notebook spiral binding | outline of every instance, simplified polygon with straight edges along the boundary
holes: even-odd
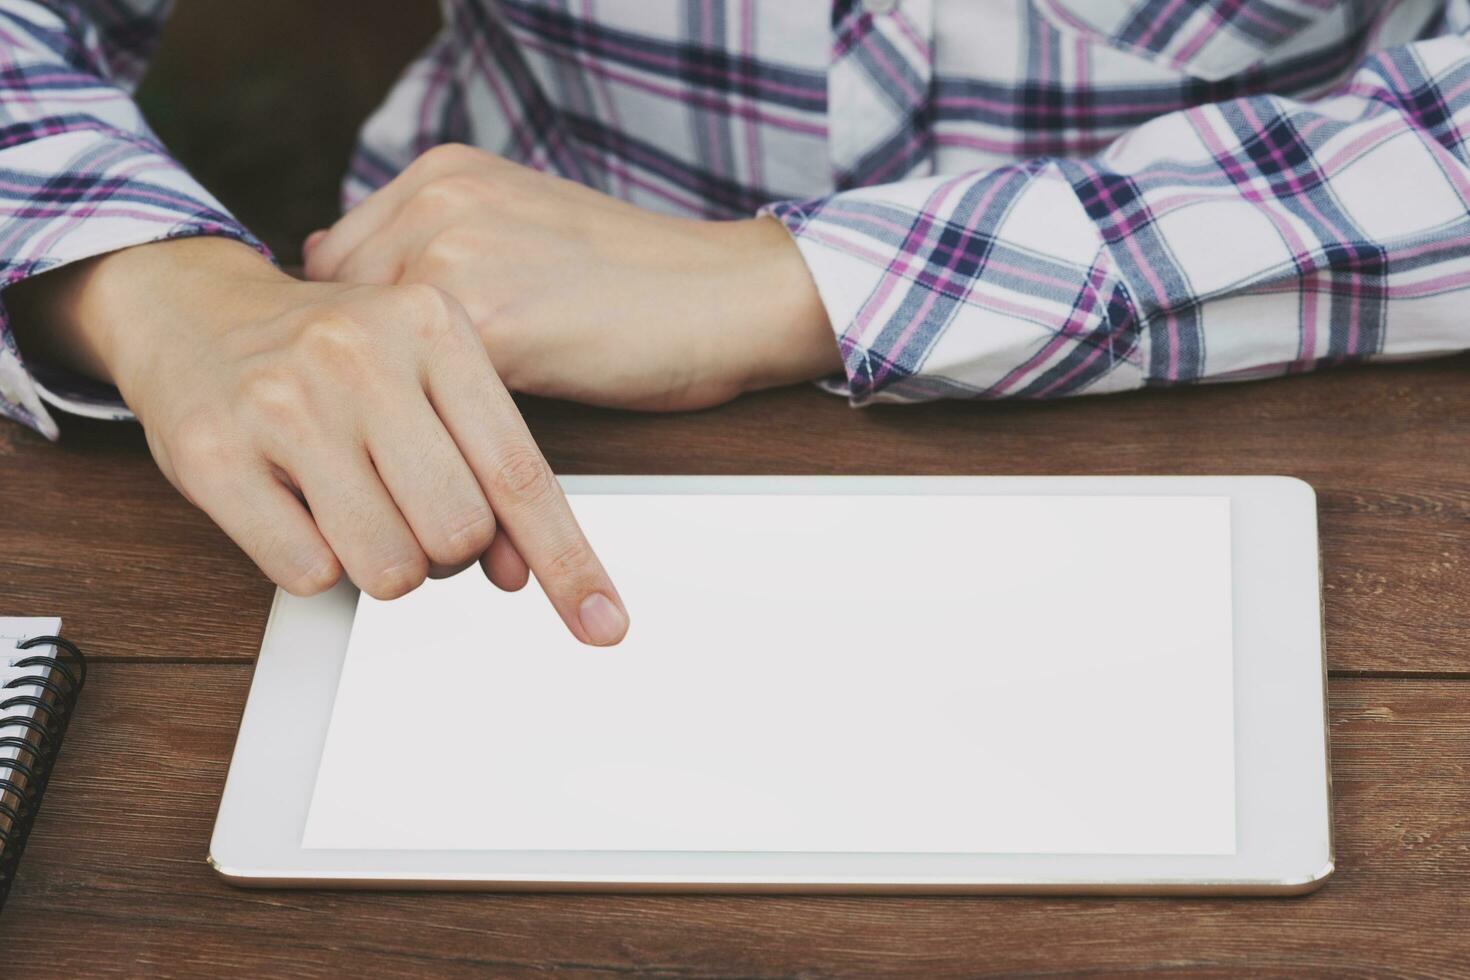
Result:
[[[74,643],[57,636],[37,636],[16,645],[21,650],[42,646],[55,646],[57,656],[31,656],[13,662],[19,668],[42,668],[13,679],[0,688],[0,749],[15,749],[0,760],[0,912],[4,905],[75,705],[86,679],[86,658]],[[72,658],[69,665],[62,656]],[[29,707],[29,713],[18,712]]]

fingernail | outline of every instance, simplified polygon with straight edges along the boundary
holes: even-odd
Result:
[[[607,596],[601,593],[593,593],[583,600],[579,608],[579,617],[585,633],[592,644],[601,646],[616,643],[626,631],[628,624],[626,614]]]
[[[326,233],[325,229],[314,231],[307,236],[303,244],[303,252],[310,252]]]

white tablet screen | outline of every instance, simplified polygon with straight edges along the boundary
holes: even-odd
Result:
[[[1230,502],[1226,497],[854,495],[572,495],[572,506],[624,596],[633,624],[622,646],[585,648],[569,636],[534,583],[520,594],[500,594],[475,568],[391,602],[359,601],[303,840],[304,848],[402,849],[1227,854],[1235,852]]]

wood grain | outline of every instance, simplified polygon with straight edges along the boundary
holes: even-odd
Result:
[[[841,400],[804,387],[748,397],[720,409],[685,415],[639,415],[533,400],[524,402],[530,424],[555,467],[563,473],[641,473],[1286,474],[1304,478],[1319,490],[1330,663],[1340,672],[1470,672],[1470,563],[1466,547],[1470,508],[1470,358],[1334,371],[1310,377],[1039,404],[939,404],[850,410]],[[157,473],[136,427],[68,420],[59,446],[10,425],[0,425],[0,614],[62,613],[69,634],[102,657],[248,661],[257,649],[272,589],[209,520],[186,504]]]
[[[1295,900],[1176,900],[575,896],[233,891],[202,864],[271,590],[246,559],[157,474],[135,427],[69,421],[57,446],[10,425],[0,427],[0,615],[61,613],[68,632],[100,659],[0,928],[0,977],[22,962],[27,976],[200,976],[483,975],[840,976],[1147,972],[1198,975],[1470,976],[1470,607],[1466,542],[1470,519],[1470,359],[1345,371],[1283,381],[1044,404],[948,404],[855,410],[810,388],[773,392],[693,415],[646,416],[526,400],[527,419],[561,473],[1283,473],[1309,480],[1319,492],[1332,698],[1340,873],[1320,894]]]
[[[973,976],[978,974],[1052,972],[1249,973],[1253,975],[1464,976],[1470,958],[1470,715],[1470,681],[1341,678],[1331,685],[1338,873],[1321,892],[1303,898],[1221,900],[533,895],[238,891],[216,880],[202,862],[250,674],[245,664],[101,664],[93,675],[0,930],[0,964],[25,963],[25,976],[174,975],[333,977],[364,971],[371,975],[506,976],[541,974],[783,977],[843,975]]]

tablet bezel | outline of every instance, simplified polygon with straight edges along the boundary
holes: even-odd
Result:
[[[358,595],[346,582],[311,600],[276,593],[211,841],[209,862],[229,883],[245,886],[403,887],[573,890],[1055,892],[1165,893],[1170,892],[1296,893],[1319,887],[1333,869],[1323,647],[1315,495],[1307,483],[1288,477],[799,477],[612,476],[561,478],[568,494],[916,494],[1225,496],[1231,500],[1238,849],[1235,855],[859,854],[823,853],[390,851],[304,849],[300,845]],[[385,794],[384,805],[400,807],[412,819],[411,780],[400,798]]]

